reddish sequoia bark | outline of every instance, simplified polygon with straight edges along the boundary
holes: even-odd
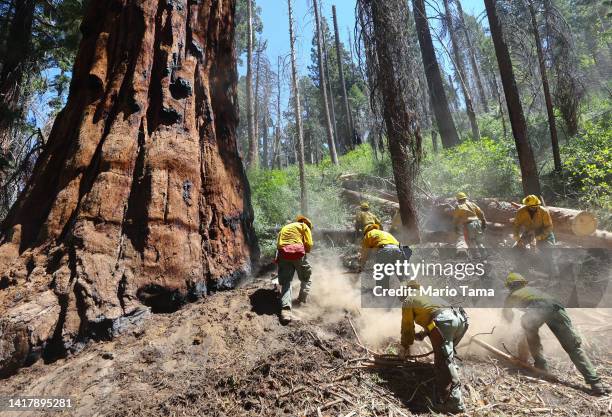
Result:
[[[37,164],[32,180],[3,224],[0,251],[0,374],[10,372],[35,356],[61,354],[85,337],[106,338],[143,310],[143,303],[161,311],[177,307],[186,297],[203,295],[209,290],[229,287],[250,270],[251,263],[258,255],[253,229],[249,190],[235,142],[235,130],[237,122],[235,54],[233,50],[234,0],[151,0],[93,0],[82,24],[83,40],[75,63],[69,101],[56,121],[46,149]]]

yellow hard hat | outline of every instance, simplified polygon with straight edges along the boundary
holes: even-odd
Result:
[[[365,202],[361,202],[360,207],[363,210],[368,210],[369,208],[369,203],[364,201]]]
[[[541,205],[541,201],[540,200],[537,196],[533,195],[529,195],[522,200],[523,205],[530,207],[538,206]]]
[[[508,288],[513,287],[519,285],[525,285],[529,282],[520,274],[515,272],[510,272],[506,279],[505,286]]]
[[[375,229],[379,229],[380,231],[380,227],[379,225],[374,223],[369,223],[371,224],[367,224],[364,228],[364,234],[368,233],[370,231]]]
[[[456,195],[456,199],[459,200],[467,199],[468,197],[466,193],[462,192],[458,192]]]
[[[310,219],[302,215],[298,215],[296,218],[296,222],[300,222],[306,224],[311,230],[313,229],[313,225]]]
[[[409,279],[406,285],[409,288],[419,289],[421,286],[419,282],[414,279]]]

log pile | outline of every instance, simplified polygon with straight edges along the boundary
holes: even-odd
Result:
[[[591,212],[557,207],[547,206],[553,220],[554,230],[557,240],[566,241],[575,245],[588,248],[601,248],[612,249],[612,233],[602,230],[597,230],[597,219]],[[454,242],[450,220],[454,199],[430,199],[422,199],[422,207],[428,214],[428,223],[436,224],[433,233],[427,233],[425,241],[438,241],[450,243]],[[475,200],[487,217],[489,232],[502,235],[512,233],[512,224],[517,211],[522,205],[517,203],[490,198]],[[364,200],[378,204],[386,211],[396,213],[399,208],[399,204],[389,199],[379,196],[361,192],[343,187],[342,196],[351,202],[356,203]]]

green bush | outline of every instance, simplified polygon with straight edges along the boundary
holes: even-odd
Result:
[[[466,141],[453,148],[444,150],[436,154],[429,154],[423,163],[422,180],[434,195],[445,196],[451,196],[460,190],[466,192],[473,197],[510,197],[521,193],[520,172],[514,155],[515,153],[513,143],[509,141],[495,141],[485,136],[479,141]]]
[[[607,117],[596,121],[588,121],[583,124],[583,128],[580,134],[570,140],[568,144],[561,147],[561,154],[564,168],[562,174],[566,187],[566,196],[574,198],[578,200],[589,208],[601,208],[607,210],[612,209],[612,201],[611,197],[612,183],[612,130]]]

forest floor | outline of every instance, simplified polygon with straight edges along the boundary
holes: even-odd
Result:
[[[383,416],[434,415],[428,407],[433,387],[433,368],[429,357],[399,366],[372,361],[359,342],[382,352],[399,340],[400,310],[359,309],[358,288],[353,277],[342,272],[342,266],[319,253],[312,257],[314,269],[312,303],[294,312],[299,319],[286,326],[279,325],[277,314],[277,295],[269,275],[257,279],[233,291],[217,293],[170,314],[149,315],[141,325],[110,342],[90,342],[79,354],[46,365],[41,361],[0,382],[0,396],[67,396],[73,398],[73,408],[65,415],[90,416]],[[611,414],[612,397],[591,397],[577,372],[548,331],[543,333],[544,346],[551,359],[552,371],[568,384],[547,382],[518,371],[469,344],[470,337],[495,325],[498,313],[481,309],[469,312],[473,325],[458,350],[468,416],[512,416],[516,415],[591,416]],[[605,383],[612,386],[612,355],[609,330],[610,310],[571,310],[571,315],[584,337],[584,344]],[[2,416],[39,416],[40,412],[0,412]],[[499,347],[499,341],[490,336],[478,336]],[[503,329],[505,340],[512,340],[510,329]]]

